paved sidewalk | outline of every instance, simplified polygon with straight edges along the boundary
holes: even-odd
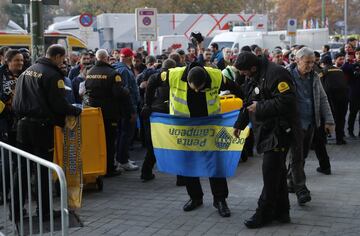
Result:
[[[303,207],[298,206],[295,195],[290,193],[292,223],[283,225],[275,223],[261,229],[249,230],[244,226],[243,221],[254,213],[262,185],[261,168],[261,156],[250,158],[248,162],[240,164],[235,177],[228,179],[230,195],[227,201],[233,215],[229,218],[221,218],[212,204],[212,197],[208,181],[203,178],[202,183],[204,194],[204,206],[192,212],[183,212],[182,207],[188,198],[185,188],[175,186],[176,177],[156,172],[156,180],[146,183],[142,183],[139,178],[141,172],[127,172],[117,177],[105,179],[103,193],[89,190],[84,193],[83,207],[78,213],[84,224],[83,228],[70,228],[71,235],[175,235],[274,235],[278,236],[287,235],[360,235],[360,139],[354,140],[348,139],[348,145],[342,146],[328,145],[328,152],[331,157],[332,175],[326,176],[316,172],[318,165],[317,159],[312,151],[306,163],[307,184],[312,194],[312,201]],[[132,153],[135,159],[141,164],[144,150],[138,150]]]

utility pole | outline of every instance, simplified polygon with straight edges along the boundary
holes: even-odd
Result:
[[[44,34],[43,13],[43,4],[42,0],[30,0],[30,6],[31,28],[31,51],[32,59],[33,63],[40,57],[44,56],[45,52],[44,51]]]
[[[345,42],[347,41],[348,29],[348,0],[345,0],[344,5],[344,38]]]
[[[322,14],[321,16],[322,28],[326,27],[325,26],[325,11],[326,13],[325,7],[326,3],[325,0],[322,0]]]

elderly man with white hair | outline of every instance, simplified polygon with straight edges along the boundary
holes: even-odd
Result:
[[[107,176],[113,176],[121,173],[120,171],[116,171],[114,165],[115,143],[117,123],[121,117],[130,117],[130,113],[131,105],[128,90],[124,88],[122,79],[120,75],[109,63],[109,54],[105,49],[101,49],[96,52],[96,59],[97,61],[93,67],[87,73],[85,84],[86,93],[88,96],[88,105],[94,107],[99,107],[101,108],[104,121],[106,140],[107,156]]]
[[[311,200],[310,192],[305,185],[306,179],[304,170],[305,158],[307,157],[310,147],[314,131],[314,129],[320,127],[320,120],[323,119],[325,124],[325,131],[328,133],[332,132],[334,128],[334,122],[333,118],[326,94],[323,88],[318,74],[313,71],[315,59],[314,51],[306,46],[296,52],[296,63],[292,64],[288,69],[292,77],[296,90],[297,104],[298,114],[297,125],[293,127],[294,141],[291,147],[290,169],[290,173],[288,177],[288,184],[289,192],[295,192],[298,199],[299,205],[303,205]]]

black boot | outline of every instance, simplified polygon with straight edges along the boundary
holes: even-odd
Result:
[[[218,212],[220,216],[225,217],[230,217],[231,213],[230,210],[227,205],[226,200],[222,200],[220,201],[214,201],[213,205],[217,210],[218,208]]]
[[[300,190],[296,192],[296,195],[298,200],[298,204],[301,206],[302,206],[306,203],[311,201],[311,198],[310,191],[305,187]]]
[[[203,205],[203,201],[202,199],[194,200],[196,199],[191,199],[183,206],[183,210],[186,211],[190,211],[194,210],[202,205]]]
[[[265,215],[263,211],[258,209],[257,209],[254,215],[250,218],[244,221],[245,226],[250,229],[259,228],[266,225],[267,224],[271,223],[273,219],[272,218],[269,214]]]
[[[142,173],[140,178],[142,179],[142,182],[147,182],[153,180],[155,177],[155,175],[151,173],[150,174],[146,174]]]

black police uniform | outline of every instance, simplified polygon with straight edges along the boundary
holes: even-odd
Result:
[[[319,73],[319,76],[322,80],[323,86],[324,84],[324,89],[327,95],[334,118],[336,127],[335,129],[336,137],[337,142],[342,142],[345,136],[344,131],[345,122],[345,118],[348,108],[348,100],[349,102],[348,96],[349,90],[346,79],[345,80],[344,74],[342,70],[333,66],[325,67],[321,73]]]
[[[17,126],[17,140],[19,148],[49,161],[53,161],[54,137],[54,125],[63,127],[65,123],[65,117],[68,115],[77,116],[81,114],[81,109],[73,106],[66,101],[65,96],[65,89],[62,72],[49,58],[40,58],[35,64],[27,69],[18,79],[16,86],[16,92],[13,102],[13,109],[16,115],[19,119]],[[49,214],[49,206],[48,173],[47,168],[41,167],[41,179],[42,211],[46,218]],[[15,218],[18,219],[19,209],[19,188],[17,178],[18,176],[15,172],[14,188]],[[21,167],[22,174],[23,204],[27,195],[26,168],[26,162],[23,161]]]
[[[145,156],[141,171],[141,178],[146,181],[154,178],[152,170],[156,162],[155,156],[152,143],[151,136],[150,121],[149,116],[151,112],[156,112],[168,114],[169,112],[169,84],[161,80],[161,76],[162,70],[161,72],[153,74],[149,77],[145,95],[144,100],[144,107],[141,114],[143,118],[145,133],[145,142],[147,149],[146,156]]]
[[[130,117],[130,99],[128,90],[123,87],[123,83],[120,74],[109,64],[98,60],[95,65],[88,71],[85,83],[86,93],[89,98],[89,102],[87,105],[94,107],[101,107],[104,122],[106,139],[107,157],[107,174],[110,175],[115,171],[114,163],[115,143],[117,123],[121,116],[126,116]]]
[[[296,100],[293,86],[290,74],[282,67],[270,62],[266,58],[262,58],[260,66],[258,66],[258,72],[248,83],[245,100],[245,104],[251,105],[252,101],[257,101],[256,110],[254,114],[248,114],[245,110],[240,114],[234,128],[244,129],[250,119],[253,125],[255,139],[255,143],[258,153],[264,153],[262,168],[264,186],[260,197],[258,201],[258,207],[254,216],[249,220],[244,222],[249,229],[259,227],[281,215],[289,215],[289,202],[286,178],[286,155],[290,145],[291,137],[290,131],[296,115]]]

